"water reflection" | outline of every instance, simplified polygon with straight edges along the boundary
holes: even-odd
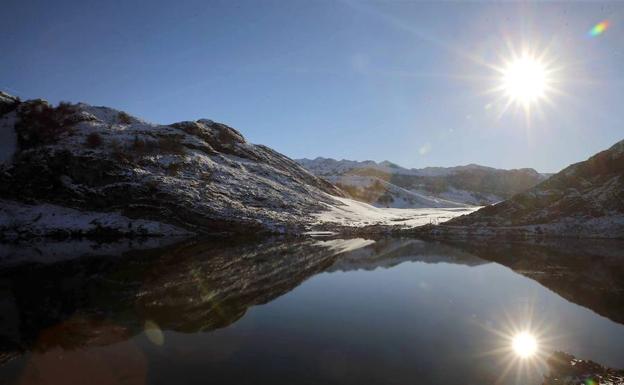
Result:
[[[519,357],[524,358],[529,358],[533,356],[537,351],[538,347],[538,343],[535,337],[532,332],[527,331],[523,331],[513,336],[512,341],[512,347],[514,351]]]
[[[0,377],[10,383],[77,382],[94,377],[101,383],[171,383],[183,377],[187,383],[204,383],[209,380],[219,383],[404,383],[418,381],[437,383],[517,383],[518,379],[539,381],[543,366],[520,376],[502,350],[511,351],[514,330],[540,330],[539,350],[564,349],[613,366],[624,361],[624,328],[567,302],[562,297],[621,323],[624,319],[624,268],[619,243],[513,244],[442,243],[389,238],[376,240],[267,240],[260,242],[193,242],[143,250],[131,247],[119,253],[101,252],[77,259],[56,258],[53,264],[14,265],[0,269]],[[38,261],[45,260],[45,247],[40,247]],[[559,294],[553,294],[530,280]]]
[[[455,242],[454,246],[485,260],[496,262],[509,267],[515,271],[536,281],[568,300],[593,310],[597,313],[619,323],[624,323],[624,242],[620,241],[564,239],[564,240],[546,240],[538,242]]]

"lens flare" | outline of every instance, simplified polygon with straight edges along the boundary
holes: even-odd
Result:
[[[589,37],[595,37],[600,35],[606,31],[609,27],[610,24],[608,20],[605,20],[601,22],[592,27],[588,33]]]
[[[144,329],[146,337],[153,343],[158,346],[162,346],[164,342],[164,335],[158,324],[150,320],[146,320],[144,325]]]

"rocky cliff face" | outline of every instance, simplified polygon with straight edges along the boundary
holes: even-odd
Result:
[[[4,233],[19,237],[32,233],[46,235],[49,230],[60,236],[81,234],[85,232],[112,234],[192,233],[260,231],[285,231],[303,226],[309,213],[323,209],[334,202],[330,195],[343,196],[342,192],[331,184],[311,174],[291,159],[265,146],[250,144],[236,129],[205,119],[165,125],[152,124],[113,109],[82,104],[63,103],[55,107],[42,100],[21,101],[4,93],[0,95],[0,135],[3,145],[0,161],[0,227]],[[66,215],[67,208],[80,210],[73,220]],[[101,217],[101,213],[114,213],[115,218]],[[86,222],[92,225],[87,230],[80,224]],[[28,221],[19,213],[29,212]],[[163,223],[170,227],[160,228]]]
[[[469,215],[456,218],[439,227],[439,232],[455,232],[468,229],[472,233],[517,233],[606,238],[624,238],[624,141],[620,141],[610,148],[591,157],[587,160],[571,165],[528,191],[516,195],[501,203],[481,209]]]
[[[381,207],[408,208],[431,207],[456,207],[468,205],[485,205],[498,202],[530,188],[547,177],[531,169],[503,170],[471,164],[457,167],[430,167],[419,169],[407,169],[386,161],[379,163],[368,161],[361,162],[321,158],[311,159],[299,159],[298,162],[316,175],[324,177],[351,195],[355,199]]]

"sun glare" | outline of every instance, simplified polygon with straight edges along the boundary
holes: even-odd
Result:
[[[524,358],[528,358],[534,355],[537,351],[537,342],[534,336],[526,332],[522,332],[513,337],[512,343],[512,347],[514,351],[519,357]]]
[[[515,106],[518,110],[523,110],[528,122],[535,113],[541,116],[546,105],[553,107],[552,96],[562,93],[557,87],[561,82],[561,68],[552,66],[556,63],[549,55],[547,50],[539,51],[525,46],[521,51],[517,51],[509,45],[509,51],[506,56],[501,55],[502,61],[498,66],[491,66],[496,72],[494,87],[490,91],[498,94],[502,102],[500,112],[501,117],[510,107]]]
[[[513,101],[526,107],[544,97],[548,81],[545,66],[536,59],[528,56],[524,56],[509,63],[503,71],[502,87],[507,96]]]

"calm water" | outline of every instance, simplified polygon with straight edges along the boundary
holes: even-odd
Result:
[[[28,249],[0,248],[4,256],[0,273],[0,384],[55,384],[361,384],[539,384],[542,373],[548,372],[542,360],[556,349],[616,367],[624,367],[624,250],[622,243],[568,242],[561,244],[446,244],[404,239],[361,240],[357,239],[245,242],[195,242],[150,249],[134,244],[100,246],[94,249],[88,243],[39,245]],[[529,330],[539,341],[538,355],[521,361],[510,348],[511,338],[518,330]],[[14,262],[25,258],[31,262],[22,266]]]

